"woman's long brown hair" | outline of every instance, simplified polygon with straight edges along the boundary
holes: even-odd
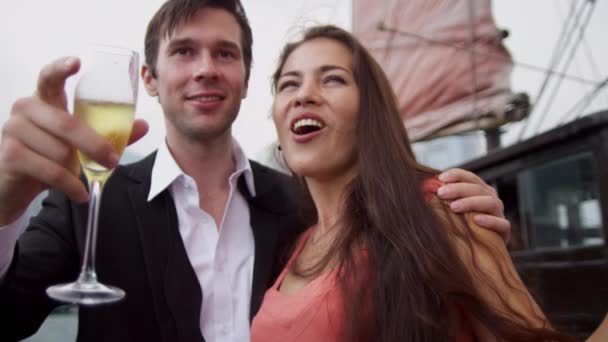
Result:
[[[421,189],[422,182],[438,172],[416,163],[406,132],[399,115],[396,98],[382,69],[362,45],[350,33],[334,26],[328,25],[309,28],[301,40],[287,45],[282,52],[277,69],[273,76],[274,88],[286,59],[294,50],[307,41],[319,38],[328,38],[346,46],[352,53],[355,78],[359,88],[360,102],[356,141],[358,175],[352,182],[345,197],[345,211],[342,215],[341,229],[327,255],[307,275],[322,271],[328,262],[333,261],[339,266],[339,281],[346,313],[343,335],[345,341],[450,341],[454,336],[453,308],[457,308],[492,331],[500,341],[573,341],[570,337],[560,334],[549,327],[534,328],[526,323],[526,318],[513,309],[497,289],[493,289],[507,310],[498,310],[485,301],[475,288],[473,278],[458,255],[444,227],[424,199]],[[478,242],[464,221],[459,219],[466,229],[458,238],[462,239],[472,248],[472,241]],[[367,251],[367,267],[360,267],[362,247]],[[505,284],[512,284],[501,269]],[[308,207],[314,207],[309,196]]]

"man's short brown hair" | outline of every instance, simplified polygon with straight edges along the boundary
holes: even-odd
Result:
[[[245,67],[245,81],[249,79],[252,61],[252,31],[245,13],[243,6],[239,0],[169,0],[164,3],[151,20],[148,25],[145,37],[145,60],[147,65],[150,69],[152,76],[156,78],[156,66],[161,38],[169,36],[181,25],[191,20],[198,11],[206,7],[218,8],[225,10],[234,16],[241,29],[241,40],[242,50]]]

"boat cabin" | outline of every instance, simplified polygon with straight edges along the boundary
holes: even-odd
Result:
[[[505,206],[505,214],[513,226],[508,247],[522,278],[553,323],[559,328],[582,337],[588,336],[600,323],[608,310],[608,249],[606,245],[608,214],[608,111],[602,111],[579,119],[511,146],[496,150],[483,157],[470,161],[460,167],[473,171],[496,188]]]

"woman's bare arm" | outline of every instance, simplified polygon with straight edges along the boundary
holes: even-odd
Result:
[[[608,341],[608,314],[607,314],[604,319],[602,323],[600,325],[594,332],[586,341],[587,342],[604,342]]]

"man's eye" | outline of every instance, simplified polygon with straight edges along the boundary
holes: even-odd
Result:
[[[184,48],[179,48],[174,51],[175,54],[182,55],[191,55],[192,53],[192,49],[183,47]]]
[[[220,50],[218,54],[219,56],[220,57],[224,59],[233,58],[235,57],[235,55],[232,51],[224,50]]]

